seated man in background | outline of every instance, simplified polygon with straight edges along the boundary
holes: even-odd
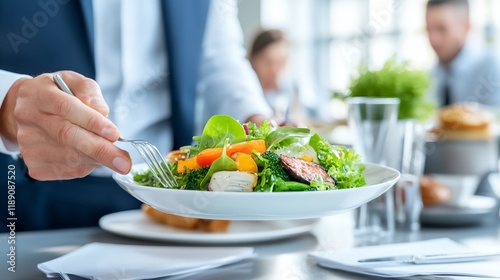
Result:
[[[207,1],[190,0],[110,1],[0,0],[0,34],[7,35],[0,42],[0,154],[0,166],[6,170],[8,165],[16,166],[15,213],[17,230],[36,230],[67,227],[95,226],[101,216],[112,212],[139,208],[140,202],[119,188],[110,177],[112,170],[124,174],[129,172],[133,163],[142,162],[141,158],[132,146],[116,142],[119,136],[128,139],[144,139],[156,145],[162,153],[190,143],[195,131],[195,114],[199,120],[199,127],[213,114],[228,114],[242,121],[260,122],[273,115],[264,98],[257,79],[245,57],[242,34],[237,17],[236,5],[226,5],[219,0]],[[71,96],[58,89],[51,77],[57,70],[76,96]],[[24,165],[9,157],[20,153],[26,165],[30,177],[24,177]],[[5,188],[1,197],[5,202],[7,193]],[[2,218],[6,220],[7,211],[2,211]],[[200,106],[194,106],[198,98]],[[220,6],[227,7],[222,12]]]
[[[475,102],[491,106],[500,106],[500,61],[493,51],[474,44],[469,37],[471,26],[469,15],[469,4],[467,0],[429,0],[427,4],[426,22],[430,43],[439,60],[434,72],[435,84],[431,93],[431,98],[435,99],[439,107],[460,102]]]

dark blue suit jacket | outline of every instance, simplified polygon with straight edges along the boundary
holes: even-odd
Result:
[[[0,0],[0,69],[20,73],[33,75],[61,70],[73,70],[91,78],[95,78],[92,0]],[[172,103],[172,123],[174,130],[174,147],[190,144],[194,129],[194,105],[198,68],[201,52],[201,48],[209,4],[209,0],[161,0],[167,45]]]
[[[33,75],[61,70],[73,70],[91,78],[95,78],[92,0],[0,0],[0,69]],[[105,214],[139,207],[140,202],[122,190],[109,178],[88,177],[74,180],[46,182],[32,181],[23,176],[23,166],[13,161],[10,156],[0,155],[0,168],[6,171],[9,164],[16,165],[16,214],[17,219],[16,230],[34,230],[69,227],[96,226],[99,218]],[[190,144],[194,129],[194,111],[197,77],[204,31],[208,12],[209,0],[161,0],[168,55],[172,105],[172,123],[174,131],[174,147]],[[3,185],[1,198],[6,202],[7,184]],[[1,211],[0,217],[5,222],[7,211]],[[0,232],[6,231],[6,227],[0,227]]]

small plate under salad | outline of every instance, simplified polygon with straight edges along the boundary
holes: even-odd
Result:
[[[319,220],[315,219],[276,221],[235,221],[230,224],[227,232],[219,233],[213,233],[181,229],[170,226],[157,223],[148,218],[141,210],[130,210],[121,212],[112,213],[102,217],[99,221],[99,226],[106,231],[116,234],[133,238],[165,242],[170,242],[204,244],[227,244],[257,242],[269,241],[282,239],[309,232],[316,224]]]
[[[178,184],[174,186],[162,186],[145,164],[134,165],[131,172],[126,175],[116,173],[112,176],[122,188],[141,201],[159,210],[177,215],[206,219],[253,220],[303,219],[320,217],[340,213],[357,207],[379,196],[389,189],[399,179],[399,172],[384,166],[360,162],[360,157],[354,151],[342,146],[332,146],[324,139],[306,128],[286,127],[273,127],[268,121],[259,126],[249,123],[243,125],[229,116],[216,115],[208,121],[201,136],[195,136],[193,145],[171,153],[165,166],[171,171]]]

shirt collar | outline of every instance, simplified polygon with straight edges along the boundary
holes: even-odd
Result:
[[[439,63],[438,66],[440,72],[447,73],[451,73],[452,75],[464,72],[469,68],[471,64],[475,59],[478,52],[472,42],[468,40],[460,51],[456,58],[453,60],[449,66],[445,66]]]

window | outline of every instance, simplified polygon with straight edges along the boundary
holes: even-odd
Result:
[[[322,102],[329,98],[331,90],[346,90],[351,77],[357,73],[358,66],[362,63],[367,63],[371,67],[379,67],[394,54],[400,59],[408,60],[418,69],[430,69],[435,62],[434,53],[428,42],[425,26],[425,9],[427,0],[262,0],[261,5],[263,26],[283,29],[290,37],[294,45],[292,63],[296,76],[310,76],[310,81],[316,85],[317,102]],[[494,15],[495,11],[500,11],[500,0],[470,0],[471,9],[472,31],[471,37],[478,41],[500,46],[500,17]]]

